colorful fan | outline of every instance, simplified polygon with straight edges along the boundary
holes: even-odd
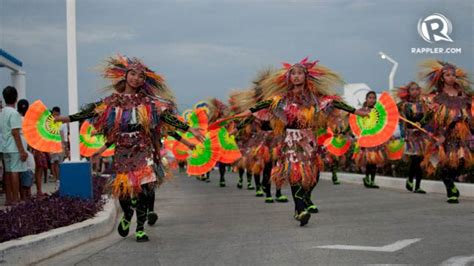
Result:
[[[165,148],[171,151],[175,157],[177,161],[185,161],[189,157],[189,153],[190,151],[189,147],[171,137],[167,137],[164,142]],[[182,135],[183,139],[185,136]],[[179,131],[178,134],[180,134]]]
[[[316,132],[317,144],[320,145],[324,145],[324,144],[327,140],[332,138],[333,136],[333,134],[331,130],[327,128],[319,128]]]
[[[338,135],[340,136],[334,136],[327,140],[326,141],[324,145],[328,151],[332,154],[336,156],[341,156],[345,154],[349,149],[351,146],[351,140],[343,136]]]
[[[193,110],[190,109],[186,109],[186,110],[182,112],[182,117],[184,118],[185,122],[187,122],[189,117],[193,111]]]
[[[55,122],[51,113],[41,101],[37,99],[29,108],[24,118],[22,127],[24,136],[28,144],[35,149],[44,152],[57,153],[62,152],[62,148],[60,130],[61,126],[61,122]]]
[[[80,142],[80,155],[86,157],[90,157],[102,147],[106,142],[104,136],[100,134],[95,134],[96,131],[92,124],[91,125],[88,121],[84,121],[80,129],[80,134],[79,138]],[[107,158],[108,157],[114,155],[115,146],[113,145],[100,155]]]
[[[387,156],[389,160],[400,160],[402,157],[404,153],[405,147],[405,143],[403,139],[396,139],[398,140],[393,140],[388,143],[387,144],[386,146]]]
[[[220,156],[219,162],[230,164],[238,160],[242,155],[234,137],[230,135],[226,128],[225,129],[224,127],[219,129],[211,131],[211,136],[217,136],[221,150],[221,158]]]
[[[359,137],[358,142],[361,147],[374,147],[382,144],[391,138],[397,128],[399,117],[398,109],[396,104],[392,97],[385,91],[380,97],[368,117],[364,117],[353,115],[351,113],[349,120],[350,126],[354,134]]]
[[[196,147],[191,153],[187,160],[187,171],[188,175],[201,175],[205,174],[213,169],[219,159],[221,155],[221,151],[217,135],[212,135],[208,132],[204,141],[201,143],[196,144]]]
[[[208,116],[204,108],[199,108],[197,109],[196,109],[190,113],[189,113],[187,121],[188,125],[192,127],[201,129],[204,134],[208,129]]]

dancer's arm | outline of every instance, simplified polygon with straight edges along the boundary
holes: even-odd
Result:
[[[190,149],[194,149],[196,144],[192,143],[186,139],[182,138],[177,132],[173,131],[168,131],[168,135],[174,138],[178,141],[184,144],[190,148]]]
[[[78,121],[80,121],[91,118],[97,115],[95,111],[96,107],[102,102],[97,102],[95,103],[91,103],[82,108],[80,112],[67,116],[59,116],[55,118],[55,121],[59,122],[68,123]]]
[[[362,108],[360,109],[356,109],[353,107],[341,101],[335,100],[332,102],[332,106],[335,108],[340,109],[353,114],[361,116],[366,116],[371,112],[366,109]]]

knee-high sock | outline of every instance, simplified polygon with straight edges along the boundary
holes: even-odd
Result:
[[[124,216],[127,221],[130,221],[132,217],[134,212],[132,208],[131,199],[132,198],[129,197],[125,198],[119,199],[119,202],[122,209],[124,213]]]
[[[152,185],[148,192],[147,201],[148,202],[147,207],[149,212],[154,212],[155,194],[155,187],[156,186]]]
[[[248,169],[246,172],[247,180],[248,184],[251,184],[252,174]]]
[[[149,200],[150,195],[149,197],[150,190],[148,186],[148,184],[141,185],[142,191],[138,194],[137,199],[137,205],[136,209],[137,217],[137,226],[136,231],[143,231],[144,229],[144,223],[146,222],[147,218],[147,212]]]
[[[266,197],[271,197],[271,180],[270,180],[273,164],[270,160],[270,162],[265,163],[263,171],[263,178],[262,183],[264,191],[266,195]]]
[[[225,181],[225,177],[226,167],[228,165],[221,163],[219,163],[219,169],[220,177],[220,181]]]
[[[423,161],[423,157],[421,156],[414,156],[414,162],[413,160],[414,168],[414,174],[416,178],[415,190],[419,189],[421,184],[421,181],[423,177],[423,172],[421,166],[421,162]]]
[[[443,184],[444,182],[447,192],[447,197],[455,196],[452,194],[452,190],[455,186],[454,182],[456,177],[458,173],[456,169],[445,167],[442,171],[442,175],[441,173]]]
[[[366,167],[366,176],[371,178],[372,183],[374,182],[377,168],[378,167],[374,164],[367,164]]]
[[[242,168],[238,168],[239,180],[242,181],[245,170]]]
[[[258,190],[261,186],[260,177],[260,174],[254,174],[254,179],[255,185],[257,188]]]
[[[304,201],[305,192],[302,186],[300,185],[292,185],[291,188],[293,198],[295,206],[295,210],[299,213],[300,213],[305,210],[306,206],[305,202]]]

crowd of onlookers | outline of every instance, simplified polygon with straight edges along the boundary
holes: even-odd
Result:
[[[0,101],[0,193],[5,193],[5,205],[13,205],[22,200],[25,200],[31,197],[31,188],[35,183],[36,189],[36,196],[43,196],[42,184],[50,181],[59,183],[59,164],[67,157],[69,157],[68,130],[67,125],[61,125],[61,133],[63,152],[59,153],[45,153],[34,149],[28,146],[23,136],[22,127],[23,119],[29,107],[28,101],[24,99],[18,100],[18,92],[13,86],[7,86],[2,92],[4,102]],[[51,111],[52,115],[56,116],[60,115],[60,107],[54,107]]]

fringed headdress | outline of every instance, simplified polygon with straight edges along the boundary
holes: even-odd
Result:
[[[124,84],[127,73],[132,70],[145,74],[145,81],[143,87],[141,88],[148,96],[157,96],[174,102],[174,95],[165,83],[164,78],[147,67],[142,61],[135,57],[131,58],[119,54],[114,57],[110,57],[106,60],[105,65],[102,70],[103,71],[102,76],[107,79],[111,80],[112,84],[107,87],[116,89]]]
[[[269,99],[275,96],[281,95],[286,92],[291,85],[290,81],[290,77],[292,70],[298,67],[303,69],[305,73],[305,93],[309,94],[308,97],[313,98],[321,96],[329,96],[337,94],[333,89],[343,85],[343,80],[338,74],[326,67],[319,64],[319,61],[309,61],[308,58],[304,58],[301,62],[292,65],[288,63],[283,63],[283,68],[273,73],[266,79],[261,82],[262,93],[263,99]]]
[[[409,99],[409,89],[414,86],[419,87],[421,87],[415,82],[411,81],[406,85],[396,88],[393,92],[393,96],[403,101],[405,101]]]
[[[456,84],[467,94],[472,94],[470,86],[470,82],[465,71],[461,69],[450,63],[434,59],[430,59],[425,61],[420,64],[421,69],[419,73],[419,78],[424,81],[426,86],[425,91],[427,93],[432,93],[438,91],[442,89],[442,81],[443,73],[446,71],[452,70],[455,74],[457,78]]]

